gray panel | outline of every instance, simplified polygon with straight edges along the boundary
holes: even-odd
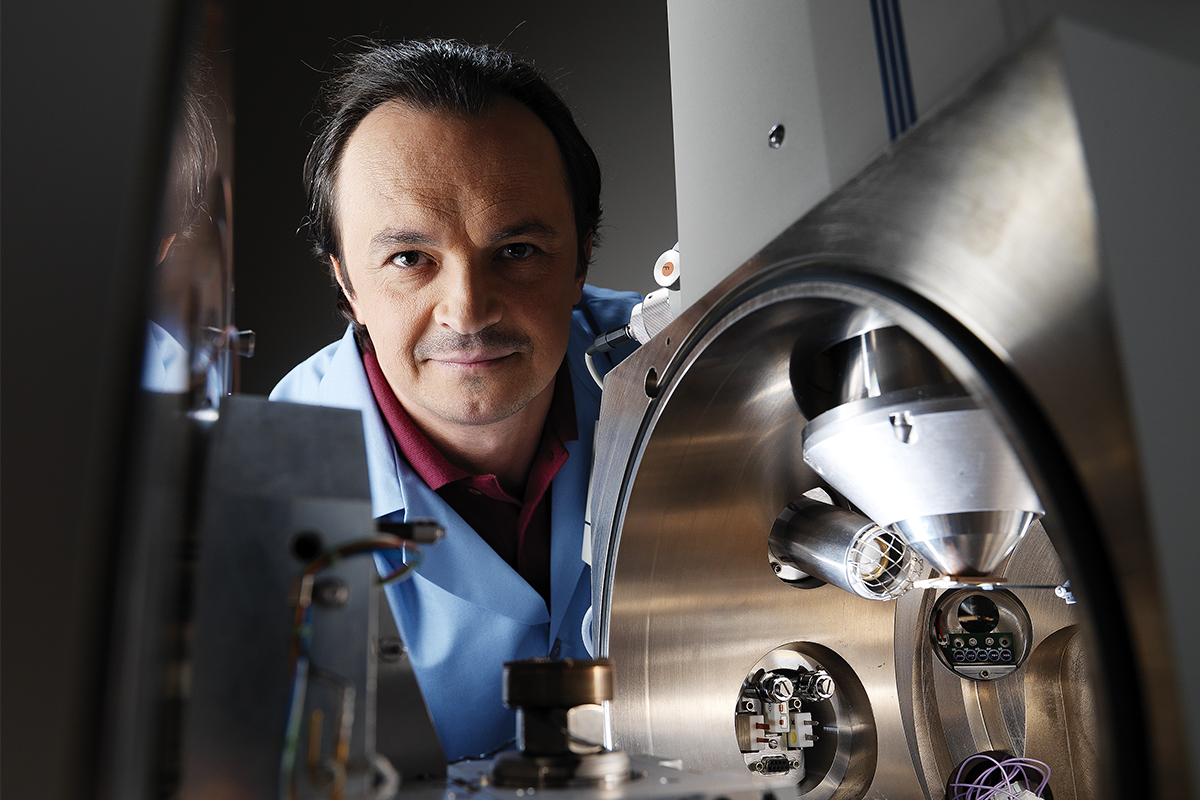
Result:
[[[1008,40],[1003,17],[997,3],[991,0],[964,3],[959,0],[904,0],[900,3],[915,98],[920,117],[962,90],[1000,57],[1020,42]]]
[[[209,441],[190,586],[194,607],[186,633],[188,658],[179,671],[180,693],[185,697],[180,797],[246,799],[280,794],[281,775],[295,775],[298,797],[326,796],[341,781],[348,797],[364,797],[375,780],[375,659],[367,657],[375,632],[376,572],[372,558],[364,553],[336,560],[314,573],[315,581],[341,580],[346,595],[339,603],[314,601],[304,622],[296,617],[301,574],[317,555],[347,542],[374,536],[360,414],[356,411],[270,402],[264,398],[235,395],[225,400]],[[308,553],[294,546],[301,536],[317,537]],[[300,648],[300,631],[309,626],[308,647]],[[288,731],[295,736],[288,767]]]
[[[809,13],[813,28],[817,33],[812,42],[817,69],[821,116],[825,133],[825,153],[828,163],[831,188],[842,184],[860,170],[888,144],[888,130],[869,0],[846,2],[842,0],[818,0],[810,5]]]
[[[1138,448],[1167,598],[1171,628],[1178,633],[1194,630],[1195,565],[1200,563],[1200,538],[1195,535],[1195,480],[1200,474],[1200,421],[1194,409],[1200,362],[1200,327],[1194,323],[1200,285],[1200,150],[1196,147],[1200,123],[1200,68],[1076,23],[1060,26],[1065,64],[1097,205],[1103,257],[1138,442]],[[1193,666],[1200,662],[1200,639],[1188,634],[1172,638],[1188,704],[1193,764],[1200,765],[1200,675]]]

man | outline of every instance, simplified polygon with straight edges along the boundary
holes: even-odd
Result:
[[[360,409],[364,417],[374,514],[393,520],[435,518],[447,528],[447,536],[428,550],[413,579],[388,587],[388,597],[449,759],[479,755],[513,739],[515,718],[501,703],[502,663],[523,657],[586,658],[584,618],[590,606],[590,573],[581,558],[585,505],[600,392],[587,372],[582,353],[595,337],[627,322],[638,295],[603,291],[583,284],[600,217],[598,163],[567,109],[536,71],[498,50],[442,41],[423,41],[376,47],[357,55],[328,87],[329,112],[304,168],[317,251],[343,292],[339,305],[351,323],[346,335],[293,370],[272,393],[272,399]],[[379,556],[380,571],[391,571],[401,562]]]

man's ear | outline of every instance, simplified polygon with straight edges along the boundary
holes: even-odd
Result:
[[[342,292],[354,315],[355,320],[361,324],[365,324],[362,319],[361,314],[356,302],[354,293],[348,278],[339,262],[335,256],[330,255],[329,258],[334,276]]]

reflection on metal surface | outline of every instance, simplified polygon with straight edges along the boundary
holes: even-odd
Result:
[[[991,573],[1042,511],[1041,504],[1012,448],[988,411],[977,408],[969,397],[917,397],[915,389],[841,405],[812,420],[803,431],[804,460],[825,480],[881,526],[894,525],[920,554],[941,572],[951,575]]]
[[[198,0],[184,4],[191,40],[183,43],[177,92],[172,101],[169,156],[160,201],[155,262],[151,276],[149,314],[141,386],[153,392],[185,394],[188,410],[218,406],[222,397],[237,390],[237,355],[253,355],[253,332],[237,330],[233,316],[232,211],[233,78],[224,4],[221,0]]]
[[[870,715],[854,722],[856,735],[872,742],[869,772],[827,773],[829,784],[801,787],[812,796],[936,798],[954,766],[975,753],[998,749],[1051,763],[1054,787],[1087,786],[1094,797],[1120,796],[1140,783],[1152,751],[1164,785],[1180,780],[1179,738],[1178,702],[1170,685],[1129,683],[1125,671],[1134,651],[1147,672],[1168,668],[1149,633],[1162,628],[1135,467],[1127,457],[1132,441],[1102,287],[1091,193],[1051,34],[1047,34],[900,141],[892,151],[773,242],[615,371],[606,380],[593,515],[598,646],[615,661],[614,740],[628,750],[683,757],[688,765],[729,770],[745,764],[730,711],[763,655],[793,641],[833,654],[861,686]],[[800,592],[777,579],[764,555],[780,508],[818,487],[843,504],[843,487],[827,485],[802,457],[803,432],[822,414],[837,415],[857,403],[880,430],[878,448],[936,441],[942,427],[961,432],[937,471],[874,482],[850,502],[865,511],[875,491],[912,504],[906,534],[956,558],[959,543],[940,534],[969,525],[997,535],[998,544],[970,549],[950,570],[988,568],[1013,587],[1071,586],[1080,603],[1069,606],[1047,588],[1013,589],[1031,620],[1028,660],[999,680],[967,680],[939,663],[928,638],[936,591],[910,591],[892,603],[874,603],[827,585]],[[899,328],[932,356],[889,371],[884,354],[913,349],[880,340],[854,363],[855,382],[824,382],[825,400],[804,401],[814,359],[837,346],[888,327]],[[977,447],[986,452],[983,470],[966,483],[1004,502],[975,502],[958,479]],[[1050,666],[1037,656],[1042,642],[1069,627],[1076,643]],[[939,492],[955,500],[943,507],[921,506]],[[1056,692],[1071,699],[1043,711]],[[643,386],[650,371],[656,376],[653,397]],[[849,681],[831,667],[840,693]],[[1154,711],[1143,717],[1143,691]],[[816,755],[805,753],[809,777]]]
[[[917,387],[939,394],[963,394],[963,390],[940,361],[909,334],[897,326],[886,326],[868,331],[824,350],[809,360],[797,359],[792,368],[797,402],[805,416],[812,419],[839,405]]]

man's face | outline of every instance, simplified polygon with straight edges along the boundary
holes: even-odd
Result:
[[[512,100],[502,100],[478,119],[416,110],[392,101],[375,109],[360,124],[347,142],[337,179],[335,199],[343,258],[338,275],[351,282],[350,304],[358,321],[366,326],[390,387],[419,425],[487,425],[520,414],[535,397],[543,411],[567,346],[571,309],[581,296],[583,277],[576,277],[577,253],[574,219],[564,169],[552,134],[527,108]]]

